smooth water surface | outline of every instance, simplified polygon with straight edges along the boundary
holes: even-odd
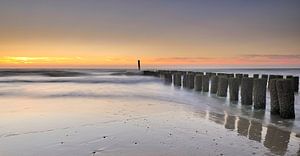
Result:
[[[0,156],[17,156],[22,155],[26,156],[37,155],[51,156],[60,155],[77,155],[81,156],[88,155],[298,155],[300,150],[300,116],[299,95],[296,93],[296,120],[284,120],[276,116],[271,116],[269,112],[269,96],[267,96],[267,107],[265,111],[254,111],[250,106],[242,106],[238,103],[230,103],[228,98],[222,98],[206,93],[201,93],[164,84],[159,78],[132,74],[126,75],[124,70],[31,70],[2,70],[0,78]],[[285,74],[299,75],[299,70],[294,70]],[[243,71],[231,71],[235,72],[245,72]]]

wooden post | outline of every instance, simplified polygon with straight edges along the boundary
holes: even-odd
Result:
[[[174,81],[174,86],[181,86],[181,73],[175,73],[174,76],[174,80],[173,83]]]
[[[165,73],[164,76],[165,83],[170,84],[172,83],[172,74],[170,73]]]
[[[270,93],[270,100],[271,110],[271,114],[274,115],[279,114],[279,108],[278,93],[276,86],[276,83],[277,79],[270,79],[269,83]]]
[[[218,89],[218,81],[219,77],[217,76],[212,76],[211,80],[211,84],[210,91],[212,94],[216,94]]]
[[[225,97],[227,96],[228,82],[228,78],[225,76],[221,76],[219,77],[218,88],[217,95],[221,97]]]
[[[210,75],[210,79],[214,76],[218,75],[215,73],[211,73]]]
[[[187,78],[188,76],[188,87],[186,88],[193,89],[194,89],[194,80],[195,74],[193,73],[188,73]]]
[[[229,78],[229,87],[230,101],[238,101],[239,97],[239,79],[237,78]]]
[[[182,84],[184,88],[188,87],[188,77],[186,72],[183,76],[183,84]]]
[[[269,75],[268,82],[268,89],[270,89],[270,82],[272,79],[276,79],[276,75]]]
[[[281,79],[283,79],[284,76],[282,75],[276,75],[276,78]]]
[[[207,75],[203,75],[202,80],[202,91],[204,92],[208,92],[209,90],[209,76]]]
[[[238,78],[239,82],[239,85],[241,85],[241,81],[243,77],[243,74],[235,74],[235,77]]]
[[[262,74],[262,78],[268,80],[268,75],[264,74]]]
[[[138,70],[141,70],[141,67],[140,60],[138,60]]]
[[[253,74],[253,78],[259,78],[259,74]]]
[[[195,80],[194,85],[195,83],[195,90],[198,91],[202,91],[202,75],[200,74],[196,74],[195,78],[194,82]]]
[[[300,77],[297,76],[293,77],[294,81],[293,80],[294,84],[294,92],[298,92],[299,90],[299,78]]]
[[[253,84],[253,91],[254,105],[254,109],[265,109],[266,105],[266,89],[267,81],[268,80],[264,79],[255,78]]]
[[[252,105],[253,99],[252,101],[253,95],[253,78],[244,77],[242,80],[241,85],[241,104],[244,105]]]
[[[285,79],[287,80],[282,79],[281,80],[277,80],[276,84],[276,88],[278,92],[278,98],[280,111],[280,115],[282,118],[289,119],[294,119],[295,117],[294,100],[294,92],[292,84],[292,80],[290,79]]]
[[[234,76],[234,74],[228,74],[228,78],[233,78]]]

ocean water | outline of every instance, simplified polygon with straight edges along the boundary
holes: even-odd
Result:
[[[284,120],[277,116],[270,116],[270,97],[267,93],[267,110],[255,110],[250,106],[243,106],[239,103],[232,103],[226,98],[221,98],[209,93],[203,93],[164,84],[160,78],[140,75],[136,70],[60,69],[1,69],[0,74],[0,155],[10,156],[23,155],[151,155],[234,155],[238,154],[249,155],[298,155],[300,150],[300,106],[299,95],[295,93],[295,102],[296,120]],[[191,69],[195,71],[224,72],[229,73],[265,74],[300,75],[300,69]]]

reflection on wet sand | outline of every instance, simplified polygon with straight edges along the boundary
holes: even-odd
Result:
[[[218,124],[224,125],[225,116],[221,114],[215,113],[209,113],[209,120],[210,120]]]
[[[264,146],[270,149],[271,151],[271,152],[282,155],[285,154],[286,149],[287,150],[290,138],[290,135],[291,133],[287,131],[284,131],[272,126],[268,126],[267,131],[267,133],[265,137]]]
[[[252,120],[250,123],[249,134],[249,138],[250,140],[254,140],[260,142],[261,142],[262,126],[262,124],[258,122]]]
[[[265,127],[266,129],[266,134],[264,138],[263,133],[263,128],[264,126],[259,122],[254,120],[250,120],[240,117],[233,116],[229,115],[218,114],[216,113],[208,112],[208,119],[216,123],[223,125],[226,129],[233,130],[235,129],[235,126],[237,126],[237,133],[242,136],[246,137],[251,140],[257,141],[258,142],[262,142],[263,139],[264,141],[263,143],[265,147],[267,147],[273,154],[283,155],[286,153],[290,140],[291,132],[282,130],[278,128],[273,126],[269,126]],[[299,148],[298,154],[300,153],[300,149]]]
[[[236,117],[234,116],[226,116],[226,120],[225,127],[227,129],[234,130],[235,129],[235,125]]]
[[[238,123],[238,127],[237,125],[238,129],[238,133],[242,136],[243,136],[247,137],[248,135],[248,131],[250,123],[249,120],[243,118],[239,118]]]

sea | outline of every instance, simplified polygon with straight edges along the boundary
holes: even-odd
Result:
[[[175,87],[170,84],[165,84],[161,78],[142,75],[139,71],[132,69],[0,69],[0,156],[57,155],[188,155],[300,155],[300,103],[299,94],[295,92],[295,119],[283,119],[278,116],[270,114],[270,96],[268,91],[266,110],[254,110],[253,107],[230,102],[228,97],[224,98],[208,93],[199,92],[188,89]],[[195,68],[183,70],[193,71],[231,73],[260,74],[291,75],[300,76],[300,69],[296,68],[216,69],[200,69]]]

